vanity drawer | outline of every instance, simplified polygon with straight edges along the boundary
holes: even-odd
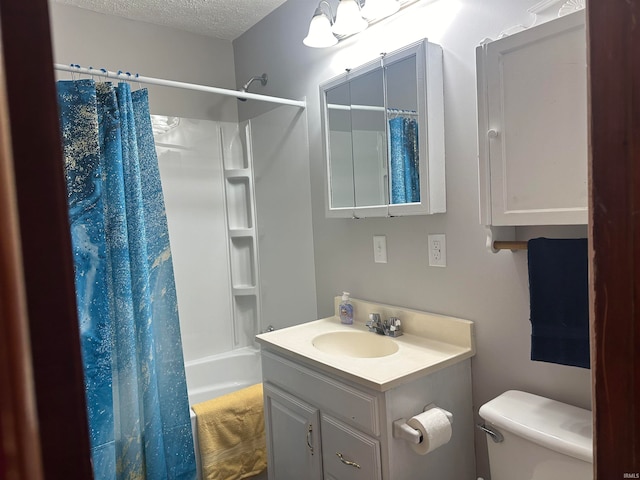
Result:
[[[262,358],[263,380],[268,381],[307,401],[321,410],[330,412],[336,417],[366,432],[376,436],[380,435],[378,398],[304,367],[272,353],[262,350]]]
[[[323,466],[325,479],[372,480],[381,480],[381,472],[380,445],[378,441],[359,432],[331,417],[323,414],[321,420],[321,433],[323,449]]]

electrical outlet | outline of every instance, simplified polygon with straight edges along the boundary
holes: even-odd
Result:
[[[387,236],[383,236],[377,235],[373,237],[374,249],[374,263],[387,263],[386,237]]]
[[[446,239],[445,234],[436,234],[432,235],[428,235],[429,266],[446,267]]]

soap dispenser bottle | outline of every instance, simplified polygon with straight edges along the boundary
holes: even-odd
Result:
[[[341,323],[349,325],[353,324],[353,306],[350,301],[349,297],[350,293],[348,292],[343,292],[342,300],[339,306],[339,311]]]

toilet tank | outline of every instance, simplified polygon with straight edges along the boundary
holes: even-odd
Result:
[[[486,427],[502,435],[503,441],[495,443],[489,434],[487,439],[492,480],[589,480],[593,479],[592,457],[592,418],[591,411],[587,410],[521,391],[508,391],[482,406],[479,411],[480,416],[487,422]]]

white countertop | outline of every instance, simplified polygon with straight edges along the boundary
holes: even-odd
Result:
[[[469,321],[362,301],[353,299],[354,311],[354,325],[343,325],[338,317],[334,316],[270,332],[257,335],[256,339],[265,350],[272,350],[294,359],[299,359],[320,369],[377,391],[386,391],[401,384],[436,371],[475,355],[475,349],[473,339],[473,323]],[[371,335],[377,335],[368,331],[364,324],[369,312],[378,312],[384,320],[395,315],[402,320],[403,335],[395,338],[387,337],[398,345],[398,351],[390,355],[372,358],[360,358],[326,353],[314,347],[312,341],[316,336],[330,332],[345,331],[363,331]]]

